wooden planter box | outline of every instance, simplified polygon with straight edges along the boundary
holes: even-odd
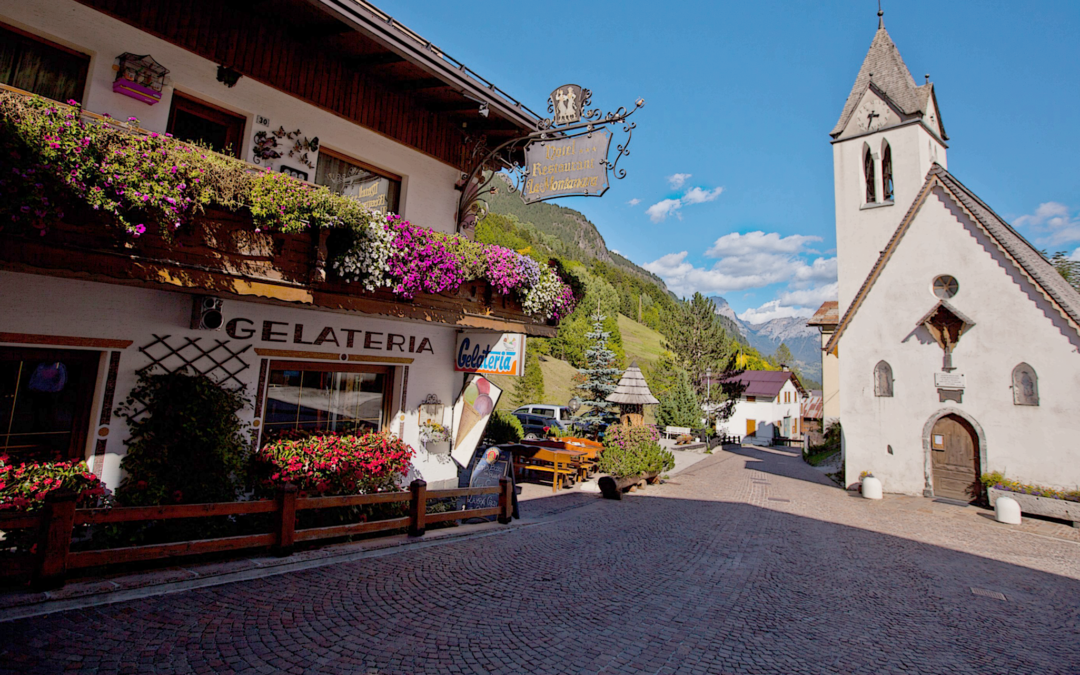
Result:
[[[1010,497],[1018,503],[1023,514],[1040,515],[1065,520],[1072,521],[1074,527],[1080,527],[1080,502],[1076,502],[1002,490],[994,488],[988,490],[991,506],[995,505],[997,499],[1002,496]]]

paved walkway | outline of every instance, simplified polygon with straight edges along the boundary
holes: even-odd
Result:
[[[309,673],[688,673],[1077,673],[1080,669],[1080,548],[1070,528],[1045,522],[1036,532],[996,524],[980,510],[892,496],[879,503],[852,497],[787,451],[744,448],[715,454],[661,485],[613,502],[570,493],[523,504],[528,524],[480,538],[462,539],[329,567],[0,624],[0,672]]]

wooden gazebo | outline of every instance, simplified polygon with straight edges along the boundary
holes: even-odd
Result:
[[[658,400],[653,396],[641,371],[635,361],[624,373],[615,391],[606,398],[607,401],[619,404],[620,410],[620,419],[623,425],[634,426],[644,425],[644,405],[659,404]]]

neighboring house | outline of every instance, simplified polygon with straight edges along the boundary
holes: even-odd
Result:
[[[848,485],[857,482],[862,471],[872,471],[890,492],[971,500],[981,497],[980,474],[997,470],[1024,482],[1061,487],[1080,485],[1080,464],[1076,440],[1080,425],[1075,399],[1080,387],[1080,298],[1041,254],[983,201],[947,171],[946,137],[932,84],[916,85],[881,21],[833,135],[840,321],[824,351],[841,356],[839,389]]]
[[[822,401],[822,414],[824,425],[822,431],[840,418],[839,363],[837,353],[826,351],[825,346],[832,337],[839,322],[838,301],[825,301],[807,323],[808,326],[817,327],[821,333]]]
[[[420,293],[411,299],[340,280],[333,271],[335,251],[327,229],[296,233],[260,232],[246,214],[215,210],[194,218],[168,240],[153,230],[125,240],[112,228],[61,215],[36,237],[19,233],[9,224],[0,235],[0,398],[0,453],[14,456],[45,443],[65,458],[84,459],[111,489],[118,485],[128,426],[112,412],[132,389],[139,371],[151,365],[173,371],[186,364],[244,392],[251,404],[240,416],[253,427],[253,447],[268,430],[365,428],[389,431],[418,447],[418,409],[428,396],[443,402],[441,423],[450,424],[450,406],[462,387],[462,374],[454,371],[455,338],[461,329],[553,336],[555,323],[525,313],[515,297],[498,295],[482,280],[436,295]],[[0,84],[57,100],[79,102],[98,124],[138,117],[144,130],[201,143],[251,163],[250,169],[289,174],[354,198],[370,210],[398,213],[421,227],[450,234],[458,231],[459,180],[473,167],[480,138],[492,146],[535,129],[540,117],[368,3],[357,0],[334,2],[217,3],[21,0],[0,8]],[[124,79],[118,58],[128,53],[149,56],[169,70],[156,103],[147,93],[151,74]],[[413,467],[434,488],[459,484],[454,463],[421,455]],[[46,384],[64,395],[41,395],[12,373],[37,373],[42,366]]]
[[[779,371],[746,371],[731,379],[745,387],[731,417],[723,423],[718,423],[717,430],[720,435],[731,435],[741,437],[745,443],[768,444],[776,437],[797,438],[802,434],[802,404],[807,394],[801,383],[792,371],[786,369]]]
[[[802,433],[804,437],[809,438],[811,444],[820,444],[823,439],[823,398],[821,390],[811,390],[803,401],[802,408]]]

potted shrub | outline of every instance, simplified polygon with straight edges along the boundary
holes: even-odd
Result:
[[[674,455],[660,446],[658,430],[653,425],[635,426],[613,425],[606,430],[604,440],[604,450],[600,457],[598,468],[601,472],[608,474],[599,480],[599,485],[605,497],[618,499],[622,490],[643,481],[652,481],[662,472],[674,469]]]

